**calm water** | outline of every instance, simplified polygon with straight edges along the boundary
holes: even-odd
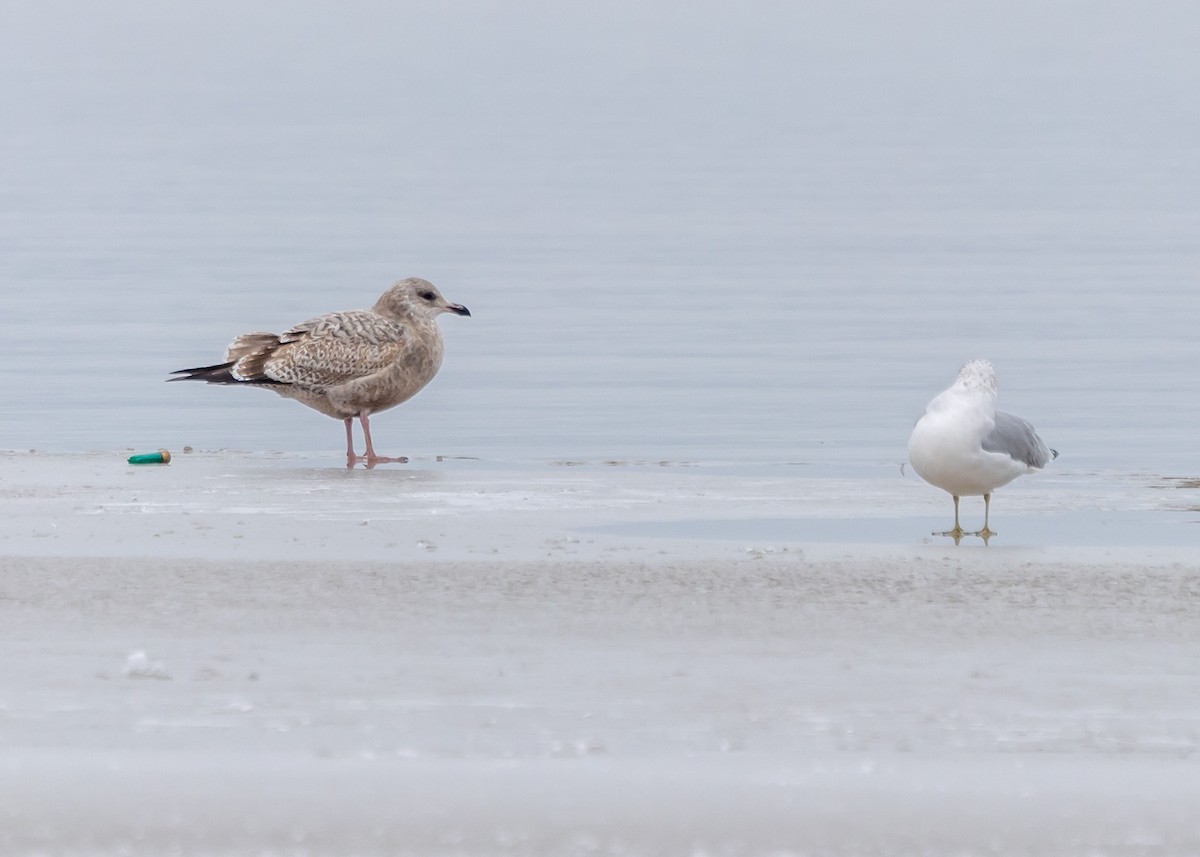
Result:
[[[1067,467],[1181,476],[1200,474],[1200,216],[1200,114],[1194,107],[1200,60],[1191,43],[1200,15],[1184,2],[1127,11],[1088,4],[926,4],[842,4],[819,13],[782,4],[603,5],[461,4],[443,9],[305,3],[193,8],[116,4],[11,13],[0,35],[0,305],[5,333],[0,448],[60,450],[177,446],[341,452],[339,424],[263,392],[161,383],[169,370],[214,360],[236,332],[281,328],[321,312],[369,305],[394,277],[426,275],[475,316],[443,319],[448,355],[441,376],[413,402],[376,420],[382,450],[504,459],[627,457],[894,466],[917,414],[968,357],[988,356],[1001,372],[1001,406],[1034,420]]]

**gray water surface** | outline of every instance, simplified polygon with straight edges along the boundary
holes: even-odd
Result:
[[[392,453],[540,460],[580,456],[862,465],[901,462],[912,421],[966,358],[989,357],[1001,373],[1001,406],[1030,419],[1063,455],[1056,466],[1192,476],[1200,471],[1199,299],[1197,293],[1200,116],[1193,105],[1200,64],[1190,38],[1200,14],[1183,2],[1143,8],[1066,4],[819,4],[605,4],[597,9],[526,3],[409,9],[380,4],[205,7],[124,3],[15,9],[0,35],[0,309],[5,325],[0,448],[66,451],[158,446],[340,452],[340,425],[264,392],[161,383],[170,370],[215,360],[237,332],[280,329],[323,311],[368,306],[395,277],[427,276],[475,316],[443,319],[448,355],[441,376],[415,400],[376,421],[380,448]]]

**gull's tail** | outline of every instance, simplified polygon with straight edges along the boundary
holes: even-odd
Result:
[[[258,385],[287,386],[286,384],[264,377],[248,379],[234,374],[234,369],[237,364],[236,360],[213,365],[175,370],[171,374],[176,376],[166,380],[171,381],[196,380],[214,384]]]

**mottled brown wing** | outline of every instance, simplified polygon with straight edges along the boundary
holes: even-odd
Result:
[[[407,337],[404,326],[368,311],[352,311],[328,314],[298,325],[279,336],[279,345],[266,355],[262,367],[263,374],[274,380],[311,389],[323,389],[376,373],[391,365],[403,352]]]

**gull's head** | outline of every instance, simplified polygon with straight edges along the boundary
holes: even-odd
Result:
[[[397,282],[382,295],[374,307],[375,311],[385,316],[396,319],[432,319],[438,315],[448,312],[463,316],[471,316],[470,312],[465,306],[447,301],[433,284],[421,278],[411,277]]]
[[[996,374],[993,366],[989,361],[982,359],[975,359],[964,364],[960,369],[954,386],[967,391],[982,393],[993,397],[997,394],[998,384]]]

